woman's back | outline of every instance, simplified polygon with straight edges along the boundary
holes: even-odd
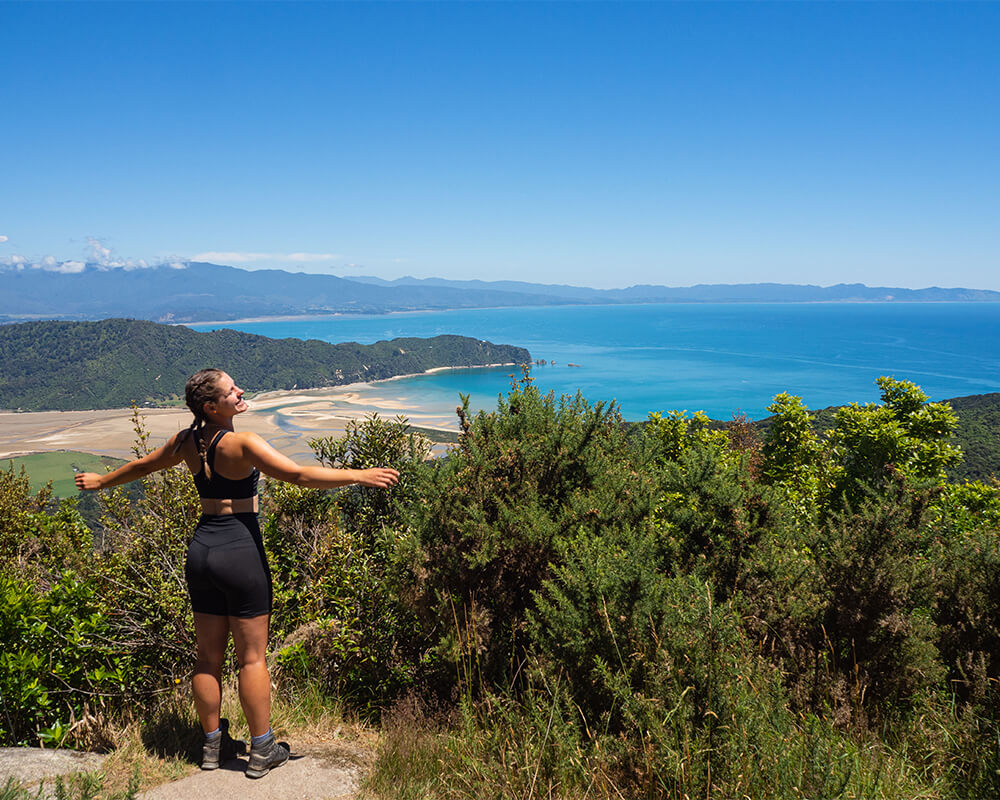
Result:
[[[199,439],[196,446],[205,448],[205,457],[202,462],[199,453],[199,470],[193,474],[195,484],[201,497],[213,499],[237,499],[250,498],[256,496],[259,477],[259,471],[254,465],[247,465],[237,434],[227,435],[230,431],[223,429],[214,434],[208,442],[203,437],[205,431],[195,431],[193,435]],[[242,473],[242,477],[236,478],[231,475]]]

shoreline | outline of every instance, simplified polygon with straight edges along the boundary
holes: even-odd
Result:
[[[407,375],[377,381],[316,388],[266,391],[248,398],[248,410],[237,420],[237,429],[257,433],[277,450],[296,461],[312,463],[316,456],[308,445],[309,439],[342,436],[350,423],[374,413],[387,420],[404,415],[411,427],[457,433],[458,425],[453,406],[438,408],[388,390],[391,382]],[[40,453],[71,450],[128,459],[135,458],[132,450],[136,437],[132,422],[133,408],[68,411],[0,411],[0,460]],[[154,448],[190,424],[192,416],[185,406],[169,407],[141,407],[137,409]]]
[[[694,300],[609,302],[572,302],[553,304],[537,304],[522,306],[471,306],[402,310],[393,310],[382,312],[332,312],[325,314],[279,315],[266,315],[225,320],[190,321],[186,322],[162,321],[152,320],[164,324],[178,326],[222,326],[253,323],[312,321],[320,321],[341,318],[368,318],[463,311],[477,311],[497,309],[558,308],[585,306],[636,306],[659,305],[684,306],[705,305],[837,305],[910,305],[965,304],[972,305],[1000,303],[1000,300],[939,299],[935,300],[867,299],[831,299],[827,300],[750,300],[716,301]]]

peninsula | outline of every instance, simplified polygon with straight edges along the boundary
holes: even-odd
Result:
[[[364,345],[352,342],[333,345],[319,340],[277,339],[226,329],[208,332],[138,320],[110,319],[97,322],[42,321],[0,326],[0,409],[31,411],[60,411],[121,408],[131,406],[182,406],[186,377],[207,366],[220,366],[232,372],[246,388],[261,392],[329,388],[427,372],[432,369],[529,363],[531,356],[526,349],[451,334],[427,338],[401,338]]]

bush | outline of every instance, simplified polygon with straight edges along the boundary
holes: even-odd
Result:
[[[429,646],[449,664],[456,664],[461,653],[471,642],[485,681],[496,685],[513,675],[526,652],[526,613],[567,541],[581,530],[594,531],[644,520],[652,505],[652,482],[635,463],[616,408],[589,404],[582,397],[555,399],[552,394],[542,396],[528,378],[500,400],[497,412],[467,418],[458,448],[424,472],[414,490],[402,552],[410,569],[408,595],[425,620]]]
[[[386,465],[400,470],[401,482],[391,490],[354,486],[332,491],[313,490],[266,480],[263,498],[264,525],[262,530],[273,573],[275,606],[272,627],[279,676],[289,688],[310,684],[360,709],[374,710],[408,686],[414,667],[410,660],[414,627],[394,593],[390,557],[396,544],[390,530],[397,524],[411,484],[430,448],[425,439],[410,432],[405,418],[386,421],[373,414],[363,421],[349,421],[344,437],[316,439],[310,442],[320,461],[330,467],[362,469]]]
[[[193,622],[184,573],[187,545],[201,513],[197,492],[189,471],[181,465],[140,479],[145,495],[133,501],[124,485],[99,494],[103,540],[99,557],[88,572],[95,583],[110,625],[109,636],[134,667],[129,677],[130,692],[143,697],[187,679],[194,660]],[[132,415],[137,437],[133,450],[137,457],[149,452],[149,437],[137,411]]]
[[[124,687],[126,670],[107,640],[109,627],[107,618],[100,610],[94,587],[84,583],[71,573],[67,573],[43,591],[30,582],[0,575],[0,638],[4,643],[0,656],[0,699],[3,709],[0,719],[0,743],[5,745],[26,744],[60,744],[91,711],[103,705],[104,695],[109,692],[120,695]]]
[[[75,499],[56,501],[48,487],[32,494],[29,476],[23,468],[18,472],[9,461],[9,467],[0,470],[0,573],[21,577],[30,576],[43,583],[51,576],[67,568],[84,568],[93,545],[90,530],[77,511]]]

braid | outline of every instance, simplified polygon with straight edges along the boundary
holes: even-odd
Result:
[[[198,416],[193,421],[188,430],[194,435],[198,451],[206,478],[211,478],[211,470],[207,458],[207,448],[204,437],[201,433],[205,426],[205,418]]]
[[[217,400],[219,396],[218,381],[223,372],[218,369],[211,368],[202,370],[189,377],[185,387],[185,398],[186,404],[195,417],[188,430],[195,438],[206,477],[211,478],[211,472],[207,458],[207,446],[204,439],[200,434],[207,421],[204,416],[204,404]]]

